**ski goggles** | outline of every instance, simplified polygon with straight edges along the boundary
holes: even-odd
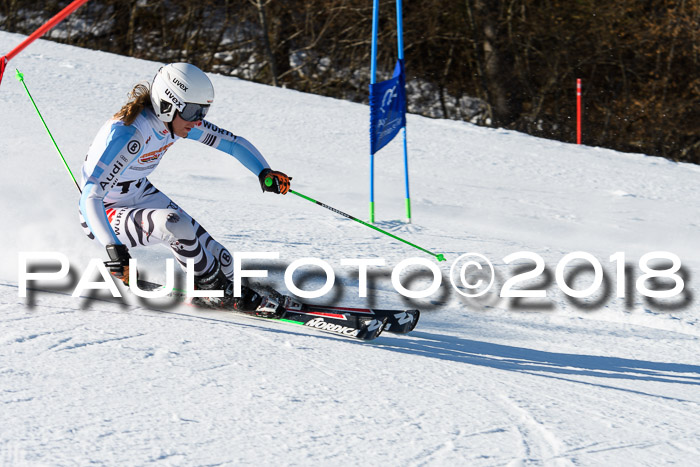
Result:
[[[206,105],[194,103],[186,103],[183,109],[179,113],[180,117],[184,120],[190,122],[198,121],[203,119],[206,115],[209,109],[210,105],[206,104]]]

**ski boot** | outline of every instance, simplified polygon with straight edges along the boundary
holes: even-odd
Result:
[[[196,306],[207,308],[237,311],[267,318],[280,317],[284,310],[274,298],[262,295],[250,288],[245,286],[241,286],[241,297],[234,297],[234,286],[232,281],[230,281],[220,269],[217,264],[215,272],[204,276],[199,276],[195,278],[195,290],[223,290],[225,294],[221,297],[196,297],[192,299],[191,303]]]

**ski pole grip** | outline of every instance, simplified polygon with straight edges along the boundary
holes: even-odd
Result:
[[[273,181],[272,177],[266,177],[264,182],[267,187],[269,187],[273,185]]]

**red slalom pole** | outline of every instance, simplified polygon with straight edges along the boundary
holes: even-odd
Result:
[[[581,145],[581,97],[582,91],[581,79],[577,79],[577,144]]]
[[[8,61],[6,57],[4,56],[2,57],[0,57],[0,83],[1,83],[7,61]]]
[[[33,33],[6,55],[0,58],[0,83],[2,82],[2,78],[7,63],[14,57],[35,40],[43,35],[88,1],[89,0],[75,0],[67,6]]]

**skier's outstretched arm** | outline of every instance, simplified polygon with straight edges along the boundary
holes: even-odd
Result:
[[[236,135],[203,119],[200,125],[190,131],[186,139],[195,140],[224,152],[236,158],[249,170],[258,177],[263,191],[285,194],[289,191],[291,178],[281,172],[271,170],[268,163],[259,151],[251,142],[244,138]],[[271,180],[266,182],[267,178]]]

